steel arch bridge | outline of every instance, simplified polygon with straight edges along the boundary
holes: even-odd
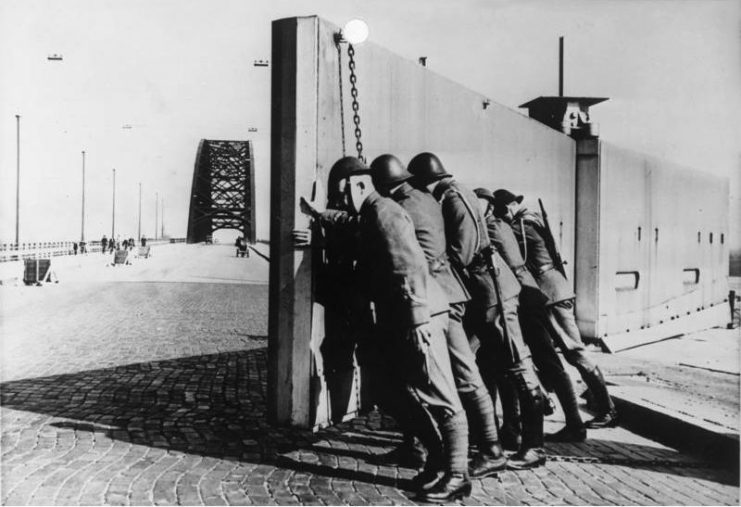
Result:
[[[195,165],[192,185],[187,236],[187,243],[205,242],[218,229],[238,229],[250,243],[255,243],[254,168],[252,141],[230,141],[202,139],[199,144]]]

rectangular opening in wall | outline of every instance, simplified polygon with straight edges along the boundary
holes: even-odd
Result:
[[[615,275],[614,285],[616,291],[624,291],[635,290],[638,288],[640,277],[639,271],[618,271]]]
[[[683,271],[683,283],[686,284],[691,285],[699,283],[700,274],[700,270],[697,268],[685,268]]]

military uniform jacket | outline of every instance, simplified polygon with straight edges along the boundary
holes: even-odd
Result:
[[[358,227],[358,260],[356,268],[359,284],[367,289],[368,297],[374,302],[377,322],[385,327],[392,327],[401,330],[429,322],[432,316],[447,312],[449,308],[448,300],[442,289],[429,274],[427,260],[415,236],[413,223],[407,213],[394,201],[373,191],[362,205],[359,218],[340,211],[325,210],[320,217],[320,223],[324,226],[343,226]]]
[[[479,207],[477,198],[474,193],[451,178],[445,178],[435,187],[433,196],[441,203],[447,241],[447,253],[453,267],[457,270],[464,282],[475,305],[487,308],[494,306],[498,303],[495,287],[484,258],[490,242],[488,235],[484,216]],[[511,270],[503,261],[498,253],[494,252],[494,262],[498,269],[498,280],[503,299],[508,299],[517,296],[520,291],[520,286]]]
[[[512,228],[520,244],[521,251],[525,252],[526,265],[536,280],[541,290],[548,298],[548,304],[553,304],[576,297],[571,286],[565,277],[555,268],[554,263],[546,243],[543,222],[538,214],[522,209],[512,220]]]
[[[486,216],[487,231],[492,245],[512,271],[521,285],[538,289],[539,287],[536,281],[528,269],[521,253],[518,241],[510,225],[503,220],[493,215]]]
[[[410,217],[413,223],[417,240],[421,247],[427,260],[430,273],[442,288],[451,304],[466,302],[470,297],[461,279],[451,268],[446,252],[446,243],[445,226],[441,208],[432,195],[405,182],[398,189],[394,191],[390,197],[402,207]]]

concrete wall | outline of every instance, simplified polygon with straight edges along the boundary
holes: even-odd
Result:
[[[297,211],[298,196],[309,196],[315,181],[318,200],[326,194],[326,178],[331,165],[343,155],[338,55],[332,36],[339,28],[315,17],[282,19],[273,23],[271,245],[269,344],[270,369],[269,388],[270,415],[274,422],[310,427],[326,424],[331,414],[327,391],[322,378],[322,359],[318,351],[323,337],[323,309],[313,299],[313,273],[317,252],[293,249],[290,236],[292,228],[308,226],[308,220]],[[542,197],[569,271],[573,270],[575,202],[575,143],[572,139],[518,113],[494,103],[484,110],[485,97],[371,43],[356,46],[357,83],[364,154],[369,161],[383,153],[394,153],[406,162],[420,151],[434,151],[457,178],[472,187],[507,188],[527,196],[526,204],[537,210],[537,198]],[[347,54],[347,45],[341,45],[347,154],[355,154]],[[347,413],[356,409],[357,396],[348,402]]]
[[[596,233],[579,229],[579,258],[577,274],[579,326],[590,336],[597,337],[633,332],[685,317],[725,301],[728,289],[727,280],[729,254],[728,203],[728,180],[686,168],[603,142],[591,144],[587,141],[579,144],[580,206],[595,217]],[[590,158],[589,153],[595,153],[598,157]]]

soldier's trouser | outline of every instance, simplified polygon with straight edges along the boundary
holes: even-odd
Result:
[[[550,325],[547,309],[535,294],[530,294],[524,286],[520,296],[520,321],[525,343],[529,346],[534,364],[538,369],[546,384],[552,387],[558,398],[564,413],[567,425],[580,428],[583,424],[579,411],[573,385],[559,357],[548,331]]]
[[[449,321],[446,336],[452,371],[458,393],[466,413],[472,433],[478,436],[477,440],[483,444],[493,444],[499,441],[494,415],[495,414],[492,399],[483,381],[476,362],[476,357],[472,350],[466,333],[463,326],[463,319],[466,307],[465,303],[450,304]]]
[[[522,448],[537,448],[543,446],[543,400],[539,382],[533,367],[530,352],[524,342],[518,319],[518,296],[503,301],[504,316],[499,317],[496,305],[483,311],[479,308],[471,315],[473,328],[482,342],[481,354],[485,355],[479,359],[485,361],[493,361],[496,372],[504,372],[517,391],[522,415]],[[507,327],[507,334],[504,333],[503,326]]]
[[[549,312],[549,331],[555,342],[561,349],[567,362],[575,367],[593,395],[599,412],[603,413],[614,410],[614,405],[608,393],[604,379],[598,367],[590,361],[586,354],[584,345],[575,320],[573,303],[573,299],[552,304],[548,308]]]

